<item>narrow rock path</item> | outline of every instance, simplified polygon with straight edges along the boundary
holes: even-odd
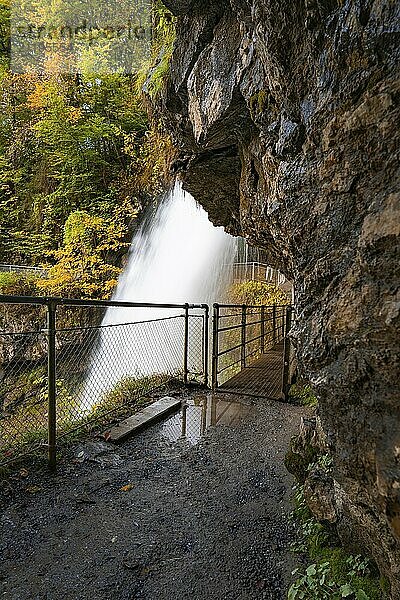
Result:
[[[0,597],[9,600],[223,600],[284,599],[292,565],[288,548],[293,534],[288,520],[291,477],[283,467],[283,458],[291,436],[297,432],[303,408],[280,403],[232,397],[226,397],[244,404],[246,409],[233,426],[222,425],[210,428],[196,446],[183,441],[171,442],[160,434],[166,430],[160,423],[117,448],[97,440],[80,443],[61,464],[57,476],[52,479],[47,473],[35,474],[3,486],[1,490]]]

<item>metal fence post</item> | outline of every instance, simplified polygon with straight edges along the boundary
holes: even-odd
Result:
[[[289,384],[290,351],[290,340],[288,334],[290,329],[291,323],[291,314],[292,310],[291,307],[287,307],[285,316],[284,320],[285,324],[284,349],[283,350],[283,361],[282,384],[282,397],[284,400],[287,396]]]
[[[244,369],[246,365],[246,309],[247,309],[246,305],[242,305],[242,311],[241,334],[241,369]]]
[[[265,352],[265,307],[264,304],[261,308],[261,333],[260,331],[261,339],[261,353],[264,354]]]
[[[185,315],[184,320],[185,318],[184,329],[184,384],[187,385],[188,383],[188,376],[189,372],[188,365],[189,338],[189,304],[185,303]]]
[[[204,396],[204,398],[202,404],[201,423],[201,435],[202,433],[203,435],[206,430],[207,426],[207,396]]]
[[[50,469],[56,470],[56,310],[57,306],[54,301],[50,301],[47,306],[47,327],[48,349],[48,457]]]
[[[219,332],[219,305],[215,303],[213,306],[213,336],[212,343],[213,347],[212,354],[212,390],[215,391],[218,387],[218,362],[219,342],[218,338]]]
[[[182,402],[182,437],[185,437],[187,432],[187,402],[188,401],[184,400]]]
[[[276,305],[274,304],[272,308],[272,319],[273,337],[273,345],[275,345],[277,340],[276,339],[276,332],[277,334],[276,327]]]
[[[208,386],[208,381],[209,359],[209,306],[205,305],[204,309],[205,311],[203,324],[204,330],[203,328],[204,344],[204,383],[207,388]]]
[[[282,307],[281,310],[281,334],[283,340],[287,330],[286,325],[286,318],[287,316],[285,307]]]

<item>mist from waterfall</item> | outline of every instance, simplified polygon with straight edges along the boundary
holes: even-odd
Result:
[[[154,216],[140,228],[133,238],[126,267],[120,277],[113,299],[117,301],[182,304],[210,304],[224,298],[230,271],[226,266],[234,262],[237,249],[237,239],[225,233],[222,227],[213,227],[206,213],[184,189],[178,180],[171,191],[160,204]],[[118,381],[127,376],[140,377],[173,370],[176,362],[176,371],[182,368],[181,359],[165,350],[183,340],[171,340],[171,336],[182,336],[182,332],[173,330],[172,325],[158,329],[156,342],[148,337],[140,326],[132,323],[162,319],[179,314],[181,310],[169,309],[110,307],[105,313],[96,350],[94,352],[82,396],[82,405],[89,409],[97,401],[100,391],[112,389]]]

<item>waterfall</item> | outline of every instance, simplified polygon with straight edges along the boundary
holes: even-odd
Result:
[[[226,274],[231,272],[226,267],[234,261],[237,245],[236,239],[226,234],[222,228],[213,226],[206,213],[182,187],[178,180],[171,191],[160,204],[150,223],[145,223],[134,236],[131,245],[127,265],[120,277],[113,299],[119,301],[181,304],[186,302],[195,304],[220,302],[228,283]],[[181,357],[172,351],[173,345],[178,346],[182,340],[170,340],[174,336],[182,336],[182,332],[176,330],[174,319],[163,321],[150,340],[149,335],[151,322],[146,330],[138,325],[121,325],[173,317],[180,311],[169,309],[109,307],[104,316],[97,345],[92,356],[91,364],[82,395],[82,407],[90,408],[98,401],[99,393],[111,389],[125,376],[141,377],[155,373],[177,371],[182,367]],[[154,344],[154,335],[158,338]]]
[[[237,244],[236,239],[226,234],[222,228],[213,226],[206,213],[195,201],[192,196],[184,191],[181,183],[177,181],[173,189],[160,205],[150,225],[144,225],[134,237],[131,246],[128,264],[121,276],[113,300],[136,302],[178,303],[212,303],[220,297],[224,287],[224,266],[233,262]],[[108,311],[104,322],[108,323],[115,311]],[[118,319],[122,315],[118,312]]]

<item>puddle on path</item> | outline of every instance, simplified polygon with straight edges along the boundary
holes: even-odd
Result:
[[[212,394],[206,394],[183,400],[181,410],[167,419],[160,429],[160,435],[169,441],[176,441],[180,439],[184,439],[192,444],[196,444],[210,426],[220,425],[235,426],[241,419],[249,414],[252,410],[251,406],[228,400],[218,395]]]

